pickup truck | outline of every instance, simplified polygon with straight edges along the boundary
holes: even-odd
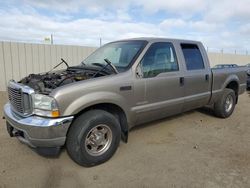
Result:
[[[111,158],[117,149],[121,140],[127,143],[129,130],[136,125],[144,123],[205,106],[209,106],[214,110],[214,114],[221,118],[227,118],[232,114],[238,101],[238,96],[246,90],[246,69],[240,67],[228,69],[211,69],[206,52],[201,42],[175,39],[153,38],[136,38],[134,39],[122,40],[109,43],[99,48],[77,66],[69,66],[67,62],[62,59],[67,68],[39,74],[32,74],[18,81],[11,80],[8,85],[9,102],[4,107],[4,117],[7,123],[7,129],[10,135],[16,137],[22,142],[33,148],[41,154],[59,154],[61,146],[65,146],[70,157],[78,164],[84,166],[92,166],[100,164]]]
[[[247,68],[247,90],[250,90],[250,67],[249,69],[250,66],[246,66]],[[250,65],[250,64],[249,63],[249,65]]]
[[[223,68],[235,68],[239,66],[236,64],[219,64],[213,67],[214,68],[218,68],[216,69]]]

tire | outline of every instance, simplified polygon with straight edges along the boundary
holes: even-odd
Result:
[[[221,97],[214,105],[214,111],[216,116],[222,118],[226,118],[230,116],[233,112],[236,104],[236,99],[235,92],[231,89],[225,88],[223,94]],[[229,104],[228,102],[228,100],[230,100]],[[229,105],[230,102],[231,106]]]
[[[67,135],[66,146],[67,151],[72,160],[73,160],[77,163],[82,166],[88,167],[97,165],[105,162],[111,158],[116,151],[119,145],[121,137],[121,130],[120,125],[117,119],[111,114],[103,110],[90,110],[81,115],[74,121],[69,130]],[[101,145],[100,141],[101,142],[106,143]]]

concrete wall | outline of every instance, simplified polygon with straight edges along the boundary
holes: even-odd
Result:
[[[245,65],[249,63],[250,63],[250,55],[243,55],[233,54],[229,54],[215,53],[209,52],[208,55],[210,62],[211,66],[213,66],[217,64],[232,64]]]
[[[64,58],[70,65],[77,65],[85,58],[97,48],[90,47],[79,46],[57,45],[35,44],[22,43],[10,42],[0,42],[0,91],[5,91],[7,82],[11,79],[18,80],[23,77],[31,73],[36,73],[49,71],[53,67],[61,61],[60,58]],[[213,67],[215,64],[224,63],[235,63],[240,65],[244,65],[250,62],[250,56],[244,55],[225,54],[215,53],[209,53],[209,58]]]

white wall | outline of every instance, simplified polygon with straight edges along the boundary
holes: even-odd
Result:
[[[243,55],[233,54],[229,54],[215,53],[209,52],[208,55],[210,62],[211,66],[213,66],[217,64],[232,64],[245,65],[249,63],[250,63],[250,55]]]
[[[57,64],[61,62],[61,57],[71,65],[81,64],[79,63],[97,48],[80,46],[58,45],[34,44],[23,43],[9,42],[0,42],[0,91],[6,91],[6,85],[10,79],[18,80],[23,77],[31,73],[36,73],[49,71],[53,67]]]
[[[10,79],[19,80],[23,77],[31,73],[36,73],[49,71],[53,67],[57,64],[61,62],[60,58],[64,58],[70,65],[77,65],[85,58],[97,48],[91,47],[62,45],[31,44],[27,43],[5,42],[0,42],[0,91],[5,91],[7,84]],[[235,63],[240,65],[244,65],[250,62],[250,56],[248,55],[220,54],[222,53],[209,53],[208,55],[212,66],[223,63]]]

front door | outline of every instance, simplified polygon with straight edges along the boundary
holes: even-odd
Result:
[[[142,74],[135,82],[144,81],[145,85],[145,101],[140,103],[136,107],[137,119],[137,123],[141,123],[161,118],[175,114],[180,113],[182,109],[184,101],[183,99],[184,95],[184,86],[180,81],[181,74],[176,55],[174,47],[172,43],[166,42],[156,42],[151,45],[145,54],[137,68],[141,70]]]

